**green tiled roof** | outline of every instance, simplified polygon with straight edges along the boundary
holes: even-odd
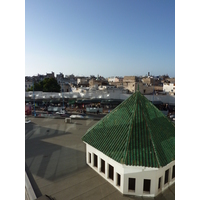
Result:
[[[82,140],[116,161],[123,164],[136,166],[157,167],[165,166],[166,165],[175,159],[175,125],[159,110],[146,98],[138,91],[137,91],[123,102],[96,124],[87,131]]]

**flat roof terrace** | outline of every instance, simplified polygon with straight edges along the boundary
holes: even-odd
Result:
[[[76,119],[72,119],[72,123],[68,124],[64,122],[64,119],[36,118],[30,118],[31,123],[25,124],[25,160],[42,194],[46,194],[56,198],[56,200],[85,200],[83,199],[92,200],[110,200],[114,199],[125,200],[132,199],[139,200],[146,199],[167,200],[171,200],[175,199],[175,183],[161,194],[154,198],[130,196],[124,196],[109,183],[99,175],[86,164],[85,151],[86,153],[85,145],[82,141],[81,138],[91,126],[92,126],[99,121],[91,119],[84,120]]]

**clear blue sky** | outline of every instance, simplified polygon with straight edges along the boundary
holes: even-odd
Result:
[[[114,76],[139,75],[146,75],[148,71],[155,75],[167,74],[173,78],[175,75],[175,0],[62,0],[27,0],[25,3],[25,75],[30,76],[37,74],[44,74],[54,71],[56,75],[60,72],[66,74],[82,75],[86,76],[99,74],[105,77]]]

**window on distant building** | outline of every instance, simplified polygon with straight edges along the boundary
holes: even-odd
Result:
[[[149,192],[150,194],[150,190],[151,180],[149,179],[144,179],[143,188],[144,193],[145,192]]]
[[[94,163],[94,167],[98,167],[98,158],[96,154],[93,154]]]
[[[129,182],[128,187],[129,190],[135,191],[135,178],[129,178]]]
[[[168,183],[169,170],[169,169],[165,171],[165,179],[164,184]]]
[[[88,162],[91,163],[91,153],[88,153]]]
[[[105,173],[105,162],[102,158],[101,161],[101,172]]]
[[[172,175],[172,179],[175,178],[175,164],[173,167]]]
[[[114,175],[113,177],[114,173],[114,170],[113,166],[109,165],[109,178],[113,180],[113,179]]]

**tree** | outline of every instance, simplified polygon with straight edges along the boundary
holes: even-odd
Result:
[[[60,92],[61,87],[60,86],[57,82],[58,81],[54,78],[46,78],[45,80],[44,78],[43,85],[43,92]]]
[[[34,83],[34,91],[52,92],[60,92],[61,87],[60,86],[57,82],[58,81],[54,78],[45,78],[44,80],[39,82],[40,83]],[[29,90],[28,88],[28,91],[33,91],[33,87],[32,86]]]

